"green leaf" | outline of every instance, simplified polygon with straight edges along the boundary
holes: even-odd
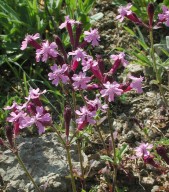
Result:
[[[120,163],[124,154],[127,150],[128,146],[127,144],[123,144],[121,148],[119,149],[120,148],[116,149],[117,163]]]
[[[133,36],[136,36],[135,32],[129,28],[124,26],[124,28],[127,32]]]
[[[100,155],[101,160],[108,161],[113,163],[112,157],[111,159],[109,156],[105,155],[101,156]]]
[[[166,45],[169,50],[169,36],[166,36]]]
[[[95,2],[95,0],[85,0],[84,3],[84,10],[86,14],[88,14],[92,8],[92,7]]]

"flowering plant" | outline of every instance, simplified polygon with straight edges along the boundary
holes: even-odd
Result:
[[[11,110],[7,121],[9,125],[6,129],[6,133],[11,151],[16,155],[20,163],[24,166],[19,157],[17,147],[15,144],[15,139],[21,130],[35,125],[38,129],[39,134],[44,134],[46,126],[50,126],[55,131],[66,150],[67,154],[67,158],[69,165],[73,192],[77,192],[71,159],[70,149],[75,137],[77,138],[77,142],[81,169],[81,177],[82,188],[85,188],[85,179],[82,154],[81,143],[79,139],[79,134],[84,132],[88,126],[95,128],[98,132],[104,147],[110,163],[107,166],[108,172],[113,172],[113,184],[112,191],[116,191],[116,178],[119,164],[118,163],[117,147],[115,141],[118,135],[114,133],[114,127],[112,127],[112,116],[111,107],[116,98],[131,90],[141,93],[143,92],[142,84],[144,80],[144,76],[136,77],[128,74],[125,82],[118,82],[115,78],[115,74],[119,68],[124,69],[128,64],[125,53],[123,52],[114,54],[109,56],[113,61],[113,66],[105,66],[101,56],[96,56],[96,57],[89,55],[86,48],[89,46],[93,47],[98,46],[101,39],[97,29],[91,29],[83,32],[82,23],[79,22],[72,19],[66,15],[65,20],[59,27],[60,30],[66,29],[69,35],[71,46],[70,50],[66,50],[64,44],[58,36],[54,35],[54,41],[41,39],[40,34],[31,35],[27,35],[21,45],[21,50],[25,50],[28,46],[32,46],[35,50],[35,59],[37,63],[43,62],[50,65],[50,71],[48,74],[48,79],[61,93],[64,97],[64,110],[59,112],[63,114],[65,133],[64,135],[56,129],[50,112],[46,110],[40,98],[46,91],[41,92],[39,88],[35,89],[31,88],[24,104],[20,105],[14,102],[12,106],[5,107],[5,110]],[[149,12],[150,17],[149,26],[141,21],[130,9],[132,5],[128,4],[125,8],[123,7],[119,8],[120,15],[116,17],[122,21],[126,17],[135,23],[143,26],[152,29],[152,14]],[[146,163],[153,163],[153,158],[150,154],[149,150],[152,149],[152,145],[143,143],[136,150],[136,156],[143,159]],[[106,116],[110,133],[111,134],[108,148],[101,134],[99,121],[104,114]],[[159,16],[160,22],[168,22],[166,17],[167,11],[165,8],[164,16]],[[75,131],[72,133],[70,129],[71,120],[75,126]],[[37,190],[40,191],[28,172],[27,173],[28,176],[34,184]],[[163,154],[164,150],[160,149],[159,148],[158,153]],[[80,103],[78,100],[80,95]],[[1,139],[0,143],[4,143]],[[165,161],[167,158],[165,155]]]

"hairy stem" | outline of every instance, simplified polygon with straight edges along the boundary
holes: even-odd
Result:
[[[158,71],[155,55],[154,46],[153,33],[153,29],[151,29],[149,30],[150,36],[151,51],[151,56],[153,63],[153,68],[156,75],[156,80],[157,80],[160,92],[160,93],[162,97],[166,107],[168,106],[167,100],[166,100],[163,89],[161,85],[161,78],[158,73]]]
[[[110,113],[110,108],[108,108],[107,111],[108,122],[111,136],[113,148],[114,167],[113,178],[113,191],[115,192],[116,186],[117,171],[117,164],[116,153],[115,142],[113,134],[113,130],[111,118]]]
[[[84,170],[83,164],[83,160],[81,151],[81,147],[79,139],[77,140],[78,148],[78,152],[80,164],[82,176],[83,181],[83,185],[85,183]],[[76,98],[75,93],[73,90],[72,97],[73,101],[74,111],[76,110]],[[75,115],[75,122],[77,118],[76,112]],[[83,95],[82,92],[81,95]],[[78,133],[77,131],[76,133]]]
[[[41,192],[40,188],[39,188],[33,179],[33,178],[28,171],[23,162],[21,158],[20,157],[19,153],[18,152],[14,152],[15,155],[19,163],[23,169],[30,180],[33,184],[36,190],[36,191]]]
[[[105,142],[101,133],[100,128],[96,123],[96,131],[98,132],[100,139],[102,142],[103,146],[107,153],[107,155],[109,155],[109,151],[108,150]]]
[[[72,167],[73,169],[72,164],[70,152],[70,147],[71,146],[67,145],[66,150],[67,154],[67,158],[69,166],[71,178],[72,188],[73,192],[76,192],[76,188],[75,181],[73,174],[73,172]]]
[[[79,139],[77,140],[78,150],[78,151],[80,163],[81,170],[82,180],[82,185],[83,185],[82,187],[84,190],[85,186],[85,178],[84,173],[83,162],[83,158],[81,150],[81,143]]]

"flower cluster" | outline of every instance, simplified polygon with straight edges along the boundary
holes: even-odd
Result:
[[[75,114],[79,116],[76,122],[80,131],[87,125],[96,123],[94,119],[98,109],[103,112],[107,109],[107,105],[102,105],[101,98],[104,98],[106,102],[114,102],[115,97],[122,95],[123,93],[132,89],[136,90],[138,93],[142,93],[142,85],[143,77],[138,78],[130,75],[129,78],[132,81],[130,82],[117,83],[114,79],[114,75],[118,68],[122,66],[125,68],[128,64],[128,62],[125,58],[125,53],[123,52],[116,54],[110,56],[110,59],[114,62],[107,72],[102,59],[99,55],[95,59],[87,53],[84,49],[84,47],[91,44],[93,47],[99,45],[100,37],[99,33],[97,29],[90,29],[90,31],[84,31],[84,41],[80,42],[80,37],[82,33],[81,23],[69,18],[69,16],[65,16],[65,22],[60,25],[60,29],[66,28],[68,32],[70,39],[72,50],[67,53],[61,40],[58,36],[54,36],[55,42],[50,42],[46,40],[39,44],[40,48],[34,47],[36,50],[36,61],[39,62],[39,61],[46,62],[50,59],[54,60],[54,65],[50,67],[51,71],[48,75],[49,78],[56,87],[60,83],[69,85],[73,91],[86,91],[97,90],[99,95],[93,100],[88,100],[86,96],[85,101],[86,106],[81,107]],[[121,16],[117,17],[122,21],[125,16],[130,17],[134,15],[130,9],[132,4],[128,4],[127,8],[120,7],[119,11]],[[31,37],[31,42],[36,42],[37,35]],[[42,110],[38,107],[36,113],[41,114]],[[23,42],[30,38],[28,35]],[[31,43],[27,40],[27,44]],[[72,31],[75,30],[75,33]]]
[[[116,20],[117,19],[121,22],[123,21],[125,17],[129,19],[130,20],[135,23],[143,26],[149,29],[151,29],[153,24],[154,12],[154,7],[153,3],[149,3],[147,9],[147,11],[149,19],[149,25],[146,24],[142,22],[143,21],[139,18],[137,16],[131,9],[132,5],[133,4],[129,3],[125,6],[120,6],[118,10],[119,15],[116,16]],[[163,13],[158,14],[158,19],[154,27],[155,28],[159,27],[160,24],[163,23],[167,26],[169,26],[169,8],[168,8],[164,5],[163,4],[162,9]]]
[[[10,112],[10,116],[7,119],[8,122],[12,123],[13,127],[13,132],[15,136],[18,135],[18,134],[20,130],[21,129],[35,125],[38,129],[39,134],[41,134],[45,132],[45,127],[51,124],[51,117],[49,113],[48,114],[42,105],[42,104],[39,97],[40,97],[40,95],[45,93],[47,91],[40,92],[40,90],[38,89],[33,89],[31,88],[29,92],[29,93],[28,97],[24,98],[26,99],[26,101],[23,105],[19,105],[15,102],[13,102],[12,106],[8,106],[3,109],[8,110],[12,110],[12,112]]]

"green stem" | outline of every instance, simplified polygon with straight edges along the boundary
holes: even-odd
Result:
[[[104,148],[107,152],[107,155],[109,155],[109,152],[106,146],[106,144],[101,133],[100,128],[96,123],[96,129],[102,142]]]
[[[54,132],[56,132],[56,133],[61,141],[64,147],[66,148],[66,144],[64,140],[61,136],[58,130],[52,125],[53,126],[51,126]]]
[[[67,158],[69,166],[71,178],[72,188],[73,192],[76,192],[76,187],[74,178],[72,169],[72,165],[70,151],[70,147],[68,144],[66,148],[67,154]]]
[[[165,97],[163,89],[161,85],[161,78],[158,73],[157,65],[155,56],[154,45],[153,35],[153,31],[152,27],[149,31],[150,37],[151,51],[151,56],[153,63],[153,68],[156,75],[156,80],[157,80],[160,92],[161,95],[166,106],[166,107],[168,106],[167,101]]]
[[[20,157],[19,153],[17,152],[14,153],[19,163],[27,175],[30,180],[33,184],[36,190],[36,191],[41,192],[41,191],[37,185],[28,171],[23,162],[21,158]]]
[[[83,190],[85,187],[85,179],[84,172],[83,163],[83,159],[81,149],[81,144],[79,139],[77,139],[78,151],[80,163],[82,178],[83,187],[82,185]]]
[[[83,182],[83,184],[85,183],[84,170],[83,164],[83,160],[81,151],[81,147],[79,139],[77,139],[78,148],[78,152],[80,164],[82,176]],[[72,97],[73,101],[74,111],[76,110],[76,100],[75,93],[73,90]],[[82,96],[82,97],[84,100],[85,101],[84,97],[82,92],[80,92]],[[75,112],[75,121],[76,123],[77,116]],[[77,131],[76,133],[78,133]],[[81,186],[83,187],[85,186]]]
[[[113,153],[114,161],[114,165],[113,180],[113,190],[114,192],[116,188],[116,184],[117,172],[117,166],[116,151],[115,142],[113,134],[113,129],[111,119],[110,113],[110,109],[108,107],[107,112],[108,122],[111,136],[113,148]]]

